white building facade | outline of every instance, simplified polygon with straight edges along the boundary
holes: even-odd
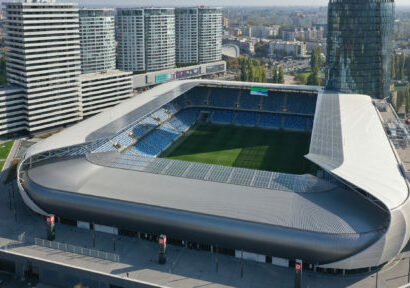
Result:
[[[279,41],[273,41],[269,43],[269,51],[268,56],[271,57],[278,57],[291,56],[299,58],[303,58],[307,56],[307,53],[306,44],[302,42],[296,41],[291,42],[278,40]]]
[[[199,63],[207,63],[220,61],[222,58],[222,8],[212,8],[200,7],[198,11],[199,11],[199,47]]]
[[[173,68],[175,65],[175,14],[173,8],[149,8],[143,9],[126,8],[118,10],[117,16],[118,66],[120,70],[136,72],[147,72]]]
[[[124,9],[117,9],[117,55],[118,69],[126,71],[143,72],[146,70],[145,61],[145,51],[144,18],[144,9]]]
[[[22,132],[32,134],[47,130],[74,124],[85,117],[99,112],[106,108],[113,106],[132,95],[132,81],[130,73],[115,70],[115,58],[114,41],[114,31],[110,32],[107,38],[98,33],[107,28],[107,21],[95,21],[89,20],[85,29],[80,33],[79,9],[72,3],[62,3],[51,0],[35,1],[26,0],[26,2],[4,3],[5,25],[5,47],[7,51],[6,65],[8,85],[0,87],[0,135]],[[80,43],[86,45],[84,50],[96,52],[93,56],[81,58],[81,47]],[[95,71],[95,73],[81,74],[82,63],[87,72]],[[89,46],[83,43],[91,43],[92,48],[88,50]],[[109,45],[110,51],[103,45]],[[108,26],[113,28],[112,23]]]
[[[83,74],[89,73],[93,73],[112,70],[116,68],[115,25],[114,9],[80,9],[79,14],[80,18],[80,33],[81,55],[81,66]]]
[[[198,26],[199,25],[198,20],[198,8],[176,8],[175,13],[176,46],[176,65],[182,65],[197,64],[199,60],[199,54],[198,47],[199,43]]]
[[[33,132],[58,126],[67,125],[82,119],[81,103],[78,78],[81,72],[79,28],[79,19],[78,8],[73,3],[59,3],[51,1],[32,2],[27,1],[23,3],[4,3],[5,11],[5,46],[7,50],[7,79],[8,83],[22,88],[24,92],[24,110],[26,121],[25,129],[29,132]]]
[[[113,70],[103,73],[96,73],[84,74],[80,76],[82,103],[83,116],[86,117],[92,116],[118,104],[122,101],[132,96],[132,72],[125,72],[117,70]]]
[[[145,59],[146,71],[149,72],[173,68],[175,67],[175,13],[174,8],[148,8],[144,10],[145,45]]]

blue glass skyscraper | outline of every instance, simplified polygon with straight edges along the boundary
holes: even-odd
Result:
[[[330,0],[328,10],[327,80],[327,89],[335,90],[348,93],[356,93],[369,95],[375,98],[383,98],[389,96],[390,91],[393,46],[394,0]]]

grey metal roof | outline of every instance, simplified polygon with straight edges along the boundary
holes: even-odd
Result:
[[[373,104],[370,97],[364,95],[346,94],[328,91],[318,98],[309,154],[305,157],[325,169],[369,193],[379,200],[391,210],[401,205],[408,199],[409,193],[408,185],[405,178],[400,169],[400,160],[396,154],[385,132],[376,108]]]
[[[45,163],[29,170],[28,175],[30,180],[49,189],[129,202],[214,216],[277,226],[313,232],[332,234],[359,234],[382,229],[385,224],[385,214],[380,210],[357,194],[334,186],[331,190],[319,192],[314,190],[297,193],[286,190],[278,190],[236,185],[141,172],[95,165],[84,158],[77,158],[68,160]]]
[[[242,168],[190,162],[163,158],[146,157],[115,152],[109,152],[105,153],[93,153],[86,156],[88,160],[96,165],[137,171],[165,175],[208,181],[252,187],[294,192],[298,193],[309,192],[320,192],[336,189],[335,185],[309,174],[301,175],[297,175],[265,171]]]

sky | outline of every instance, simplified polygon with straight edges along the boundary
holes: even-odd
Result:
[[[217,6],[250,6],[250,4],[253,6],[298,6],[302,5],[317,6],[327,6],[329,0],[290,0],[286,1],[280,0],[209,0],[171,0],[173,1],[165,0],[71,0],[79,3],[81,6],[94,5],[111,7],[120,6],[167,6],[171,7],[176,6],[192,6],[196,5]],[[396,5],[406,5],[410,6],[410,0],[396,0]],[[0,2],[8,2],[5,0],[0,0]]]

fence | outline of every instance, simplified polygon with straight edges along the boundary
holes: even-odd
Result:
[[[118,254],[105,252],[91,249],[58,242],[45,240],[44,239],[34,238],[34,244],[40,246],[72,253],[91,257],[107,260],[114,262],[118,262],[120,261],[120,257]]]

